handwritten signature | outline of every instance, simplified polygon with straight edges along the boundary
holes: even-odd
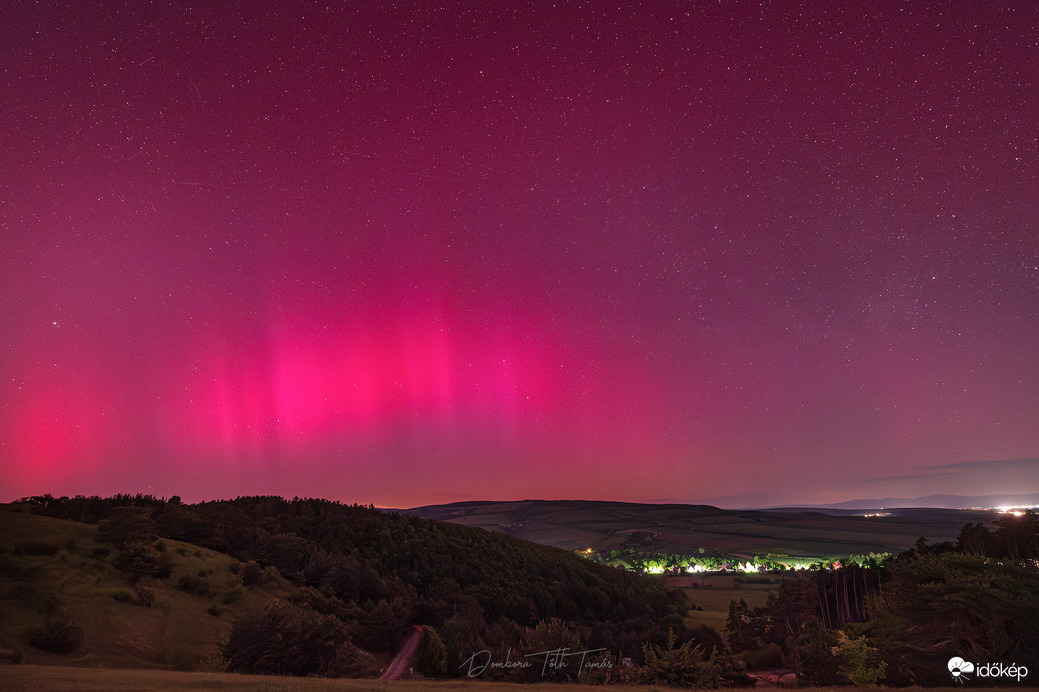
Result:
[[[606,648],[574,651],[566,647],[529,654],[525,654],[523,658],[532,658],[543,657],[541,669],[542,678],[550,670],[560,670],[569,668],[574,657],[581,657],[577,669],[578,676],[585,669],[613,668],[613,660],[608,657],[595,661],[587,659],[589,655],[605,652]],[[474,653],[459,666],[460,669],[467,669],[467,676],[471,678],[479,676],[487,669],[531,669],[536,663],[511,659],[512,650],[510,647],[504,660],[494,661],[489,650],[484,650]]]

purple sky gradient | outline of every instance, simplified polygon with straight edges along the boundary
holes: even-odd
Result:
[[[468,499],[676,499],[773,504],[936,493],[1039,492],[1034,464],[968,465],[933,475],[919,468],[1039,456],[1039,3],[943,3],[664,2],[643,4],[393,3],[58,3],[6,2],[0,33],[0,501],[33,494],[145,492],[193,500],[271,493],[403,507]]]

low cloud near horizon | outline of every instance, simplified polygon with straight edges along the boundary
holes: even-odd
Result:
[[[977,460],[929,466],[918,466],[913,468],[921,473],[904,474],[872,478],[862,478],[864,482],[874,483],[959,476],[977,472],[1039,471],[1039,458],[1013,458],[996,460]],[[1034,484],[1039,487],[1039,483]]]

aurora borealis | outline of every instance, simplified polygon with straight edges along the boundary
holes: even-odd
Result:
[[[401,507],[469,499],[565,498],[770,504],[940,492],[1039,492],[1039,5],[1032,2],[954,3],[653,2],[600,5],[593,3],[53,3],[4,1],[0,37],[0,502],[32,494],[143,492],[195,500],[258,494],[317,497]]]

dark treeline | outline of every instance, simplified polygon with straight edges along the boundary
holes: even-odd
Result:
[[[742,659],[760,667],[788,667],[807,683],[822,684],[948,685],[952,680],[946,664],[953,656],[977,663],[1019,664],[1039,675],[1039,527],[1033,512],[1017,516],[1008,515],[996,521],[995,532],[978,523],[964,526],[956,543],[930,544],[922,537],[912,549],[871,568],[851,564],[834,571],[815,571],[784,580],[764,606],[751,608],[743,601],[732,601],[726,628],[728,645]],[[993,685],[1018,680],[990,680]]]
[[[660,581],[586,560],[566,551],[475,528],[323,500],[250,497],[188,505],[175,498],[164,500],[145,495],[118,495],[110,498],[41,496],[21,500],[42,514],[100,525],[101,537],[116,546],[132,577],[163,577],[162,555],[149,555],[147,542],[157,537],[184,541],[232,555],[244,562],[243,582],[247,587],[263,579],[263,570],[275,570],[301,589],[291,614],[282,603],[242,620],[226,650],[232,670],[305,674],[349,674],[356,653],[335,645],[316,658],[296,641],[296,650],[257,653],[260,642],[279,639],[277,629],[289,622],[304,623],[314,632],[313,642],[348,642],[364,652],[393,652],[417,624],[431,629],[446,647],[442,673],[459,675],[462,663],[476,651],[519,652],[530,646],[577,646],[641,660],[645,644],[665,646],[671,629],[685,642],[691,638],[681,619],[688,605],[680,593],[664,588]]]

